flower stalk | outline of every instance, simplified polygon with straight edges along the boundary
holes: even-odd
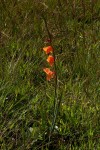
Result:
[[[54,89],[55,87],[54,92],[54,106],[52,107],[54,107],[52,123],[50,130],[50,134],[49,141],[51,136],[51,135],[54,130],[57,116],[57,109],[58,101],[57,86],[58,86],[57,83],[57,71],[56,64],[55,59],[56,61],[55,56],[55,52],[53,47],[51,46],[46,46],[48,47],[44,47],[43,49],[48,56],[47,61],[49,63],[50,67],[53,67],[54,69],[54,71],[52,71],[48,68],[44,68],[43,70],[46,74],[46,78],[49,82],[51,79],[52,78],[56,79],[55,80],[55,84]]]
[[[55,84],[54,89],[55,87],[54,92],[54,107],[53,111],[54,109],[53,113],[52,126],[51,124],[50,133],[49,140],[50,142],[51,134],[53,133],[55,126],[57,116],[58,110],[57,112],[58,108],[57,107],[58,103],[57,105],[58,101],[58,96],[57,89],[58,85],[57,80],[58,82],[57,77],[57,73],[56,60],[55,53],[54,49],[52,45],[52,35],[49,30],[48,23],[47,25],[47,21],[44,16],[45,15],[42,16],[45,26],[49,39],[48,39],[50,46],[48,47],[49,49],[47,53],[52,53],[52,54],[54,58],[54,62],[53,63],[55,74]]]

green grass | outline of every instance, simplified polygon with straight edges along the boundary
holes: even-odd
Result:
[[[0,149],[3,150],[74,150],[100,150],[100,114],[99,116],[100,108],[99,109],[100,101],[100,26],[100,4],[99,0],[93,3],[87,0],[81,1],[49,0],[40,1],[36,0],[14,1],[9,0],[7,1],[1,0],[0,7],[0,85]],[[46,61],[46,56],[41,48],[50,45],[47,39],[51,38],[55,53],[56,61],[57,85],[55,85],[55,78],[48,82],[43,71],[43,67],[49,67]],[[55,92],[55,87],[56,89],[56,95]],[[54,105],[54,100],[56,104]]]

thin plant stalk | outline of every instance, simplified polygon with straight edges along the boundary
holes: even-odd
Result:
[[[54,108],[53,117],[51,129],[51,132],[55,131],[54,130],[55,125],[57,116],[57,107],[58,95],[57,90],[58,86],[57,79],[57,71],[56,62],[54,61],[54,66],[55,74],[55,89],[54,102]],[[56,60],[55,57],[55,51],[53,49],[53,55],[54,59],[55,60]]]
[[[58,86],[57,79],[57,72],[56,61],[54,61],[54,65],[55,75],[55,84],[54,88],[55,86],[54,95],[54,105],[53,118],[51,127],[50,131],[50,135],[49,139],[50,141],[51,134],[54,130],[55,125],[57,116],[57,110],[58,106],[57,108],[58,95],[57,90]],[[49,42],[53,49],[53,54],[54,60],[56,60],[55,56],[55,52],[53,47],[52,44],[52,37],[48,27],[47,21],[43,15],[43,18],[45,25],[46,30],[48,34],[49,40],[51,42]]]

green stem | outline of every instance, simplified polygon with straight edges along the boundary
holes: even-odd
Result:
[[[54,65],[55,75],[55,89],[54,93],[55,91],[54,96],[54,105],[53,118],[51,127],[50,131],[50,135],[49,139],[50,141],[51,134],[54,130],[55,125],[57,116],[57,103],[58,99],[57,88],[58,84],[57,86],[58,82],[57,84],[57,71],[56,62],[54,61]],[[45,25],[46,31],[47,31],[50,42],[49,42],[53,49],[53,55],[54,59],[55,61],[56,60],[55,56],[55,52],[53,47],[52,44],[52,37],[48,27],[47,21],[44,16],[41,17],[43,18]]]

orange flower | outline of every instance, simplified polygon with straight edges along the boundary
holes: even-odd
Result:
[[[50,46],[46,46],[48,47],[44,47],[43,49],[46,53],[47,54],[52,53],[53,52],[53,48]]]
[[[50,80],[50,79],[54,77],[55,72],[52,71],[48,68],[44,68],[43,70],[46,74],[47,75],[46,78],[49,82]]]
[[[54,57],[51,55],[49,55],[47,59],[47,61],[50,65],[51,67],[54,63]]]

